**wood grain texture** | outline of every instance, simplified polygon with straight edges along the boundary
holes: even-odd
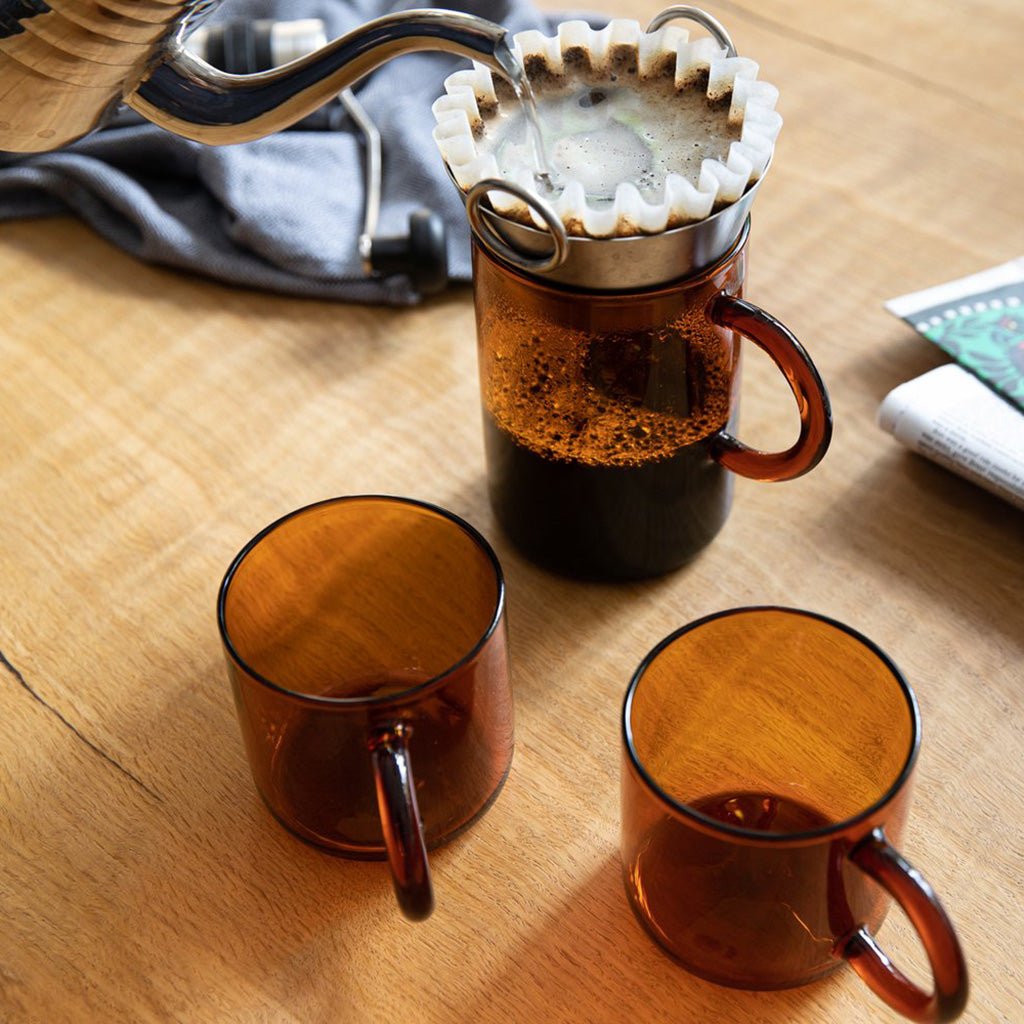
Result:
[[[971,1022],[1024,1021],[1020,887],[1024,856],[1024,719],[1021,676],[1023,519],[1007,505],[902,449],[873,425],[876,407],[889,388],[944,361],[942,355],[881,309],[883,300],[1024,254],[1019,5],[1006,0],[962,4],[745,1],[709,5],[781,92],[786,126],[754,215],[748,296],[782,318],[808,346],[832,392],[837,426],[832,450],[814,474],[784,485],[741,482],[726,530],[692,566],[661,581],[623,586],[582,585],[551,577],[521,560],[495,529],[485,494],[470,291],[458,288],[416,310],[394,311],[259,295],[136,263],[69,219],[0,225],[0,652],[0,1018],[5,1021],[488,1022],[861,1022],[895,1020],[848,970],[808,988],[769,995],[724,990],[693,979],[663,956],[637,925],[625,901],[617,852],[620,702],[632,669],[662,636],[690,619],[728,606],[772,602],[809,608],[847,621],[883,646],[911,679],[921,702],[925,733],[905,851],[936,887],[959,928],[972,974]],[[517,719],[517,754],[503,795],[474,829],[433,857],[439,911],[418,927],[400,920],[384,866],[328,858],[284,834],[256,799],[241,746],[214,621],[215,590],[232,556],[255,531],[289,509],[327,496],[363,492],[411,494],[463,514],[493,541],[506,568]],[[796,423],[784,381],[751,348],[745,373],[742,437],[765,447],[788,442]],[[880,933],[886,950],[920,974],[922,961],[910,926],[894,911]],[[605,12],[648,18],[658,5],[600,3]]]

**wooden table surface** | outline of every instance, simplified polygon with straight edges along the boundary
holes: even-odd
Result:
[[[854,1022],[895,1020],[848,969],[807,988],[769,995],[727,990],[693,979],[652,945],[627,908],[617,855],[620,703],[630,674],[647,650],[673,628],[716,609],[757,602],[802,606],[843,619],[883,645],[918,690],[925,734],[904,850],[937,889],[958,926],[972,974],[967,1020],[1023,1022],[1024,678],[1021,671],[1023,518],[1009,506],[902,449],[873,423],[887,390],[945,361],[939,352],[882,309],[883,300],[1024,254],[1024,78],[1019,67],[1024,11],[1015,0],[946,3],[746,1],[710,5],[780,91],[786,125],[755,211],[748,295],[786,321],[810,349],[832,392],[837,432],[829,456],[812,475],[784,485],[741,482],[726,530],[693,565],[661,581],[615,587],[556,579],[521,560],[496,528],[486,500],[470,290],[461,287],[408,312],[283,298],[227,287],[135,262],[70,218],[0,225],[0,869],[0,1020],[10,1021],[555,1022]],[[469,833],[433,856],[439,910],[420,926],[399,919],[385,865],[332,859],[283,833],[256,798],[239,738],[214,619],[215,590],[232,555],[255,531],[287,510],[327,496],[364,492],[407,493],[465,515],[493,541],[506,568],[517,710],[515,763],[501,798]],[[786,442],[795,428],[785,384],[753,349],[745,369],[743,437],[766,447]],[[920,976],[923,961],[910,926],[895,910],[880,932],[886,950]],[[604,2],[606,12],[648,18],[658,5]]]

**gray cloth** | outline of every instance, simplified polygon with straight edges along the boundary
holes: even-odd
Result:
[[[24,156],[0,154],[0,220],[74,212],[108,240],[141,260],[189,270],[228,283],[295,295],[397,305],[415,304],[419,297],[406,276],[366,279],[356,249],[363,218],[363,153],[360,135],[347,119],[334,131],[289,130],[252,143],[208,148],[145,123],[106,128],[56,152]],[[440,52],[403,55],[378,69],[356,90],[360,101],[382,134],[384,167],[379,235],[406,234],[410,212],[424,206],[439,213],[448,226],[449,279],[465,282],[470,277],[468,231],[461,201],[446,174],[431,133],[434,122],[429,106],[443,91],[443,78],[467,61]],[[323,18],[330,39],[390,10],[425,4],[390,5],[384,0],[225,0],[208,24],[233,18]],[[528,28],[550,29],[552,22],[521,0],[455,0],[446,6],[481,15],[515,32]]]

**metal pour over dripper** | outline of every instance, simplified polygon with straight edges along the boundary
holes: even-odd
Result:
[[[657,16],[643,33],[636,22],[614,21],[598,33],[582,22],[566,22],[551,39],[536,32],[520,33],[513,39],[516,52],[538,94],[542,125],[546,116],[565,124],[566,97],[582,106],[617,90],[650,95],[647,108],[677,137],[675,152],[663,162],[659,178],[645,167],[646,187],[642,193],[637,179],[612,177],[612,191],[596,196],[583,185],[592,168],[557,174],[553,192],[536,181],[535,166],[511,163],[506,156],[515,149],[502,143],[515,129],[518,107],[483,67],[455,73],[446,82],[446,94],[434,103],[435,137],[451,177],[463,194],[476,239],[510,265],[555,282],[600,291],[651,287],[708,267],[727,252],[740,234],[758,186],[770,163],[781,120],[774,108],[779,90],[757,79],[758,64],[738,56],[726,30],[713,18],[693,7],[671,7]],[[630,108],[629,97],[602,122],[612,130],[582,135],[597,163],[630,131],[638,138],[652,138],[654,132]],[[683,177],[671,162],[682,144],[692,140],[705,158]],[[698,22],[712,34],[690,42],[688,33],[668,23],[678,17]],[[713,121],[711,140],[700,134]]]

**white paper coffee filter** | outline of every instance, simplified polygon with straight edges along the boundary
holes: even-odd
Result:
[[[757,78],[758,64],[746,57],[727,57],[725,49],[709,36],[690,41],[688,31],[673,25],[645,34],[635,20],[615,19],[600,31],[579,20],[562,23],[552,38],[534,30],[515,35],[513,48],[537,94],[548,141],[551,117],[557,117],[555,168],[570,167],[572,171],[556,175],[554,194],[543,194],[571,235],[599,238],[656,233],[700,220],[740,197],[765,171],[783,120],[775,109],[779,90]],[[533,152],[523,131],[521,109],[508,84],[480,64],[448,76],[444,94],[433,103],[436,143],[457,185],[465,192],[482,179],[509,180],[538,196]],[[685,146],[720,147],[690,166],[676,165],[681,133],[694,113],[720,122],[723,132],[706,143],[686,138]],[[599,129],[574,131],[573,116],[587,117],[587,113],[548,102],[590,88],[601,105]],[[488,197],[495,211],[517,221],[542,227],[544,222],[519,198],[493,190]],[[633,160],[635,148],[647,163],[640,184],[607,176],[610,162]],[[590,144],[598,146],[600,160],[584,148]],[[674,151],[662,136],[674,134]]]

